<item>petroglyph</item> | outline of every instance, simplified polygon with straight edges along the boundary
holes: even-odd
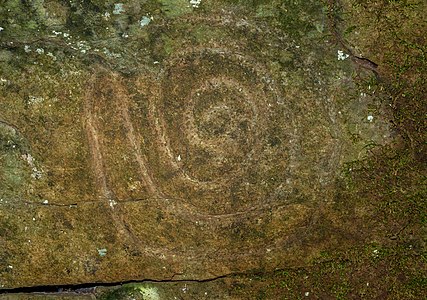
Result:
[[[337,62],[336,53],[325,41],[319,23],[324,16],[320,5],[306,11],[296,5],[288,23],[280,23],[288,12],[276,1],[282,11],[271,18],[261,14],[276,14],[276,10],[246,10],[246,4],[231,4],[227,1],[203,3],[194,11],[187,2],[179,11],[163,13],[163,9],[174,9],[173,5],[156,7],[155,1],[124,3],[122,13],[106,15],[107,5],[95,8],[85,3],[78,4],[93,13],[93,20],[80,15],[81,9],[73,6],[64,17],[63,28],[54,29],[52,36],[7,43],[2,58],[28,60],[21,74],[15,73],[2,81],[2,119],[14,120],[31,148],[31,155],[22,159],[22,153],[6,147],[0,150],[5,162],[1,167],[10,173],[6,201],[0,203],[25,238],[6,249],[16,256],[31,254],[32,264],[25,260],[13,270],[29,270],[41,261],[60,282],[107,282],[111,280],[186,278],[204,279],[241,271],[303,264],[327,247],[330,241],[341,241],[341,232],[325,225],[336,221],[328,209],[334,202],[337,175],[344,162],[363,153],[366,140],[382,141],[381,115],[373,112],[368,91],[358,91],[352,80],[349,59]],[[23,218],[14,220],[14,211],[9,211],[10,199],[21,198]],[[44,166],[41,178],[32,178],[29,162]],[[22,281],[50,285],[57,283],[27,275]],[[144,27],[140,25],[143,15],[151,18]],[[0,126],[13,133],[15,128],[0,122]],[[11,274],[6,284],[13,286],[16,276]],[[99,249],[106,249],[105,255],[100,256]]]

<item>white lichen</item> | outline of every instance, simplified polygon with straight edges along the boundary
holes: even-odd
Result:
[[[35,167],[34,168],[33,166],[32,171],[31,177],[34,179],[40,179],[42,177],[43,173],[43,172]]]
[[[106,256],[107,252],[107,249],[105,248],[101,248],[103,249],[97,249],[99,256],[104,257],[102,256]]]
[[[52,60],[56,61],[57,58],[54,56],[52,52],[48,52],[46,55],[52,58]]]
[[[123,3],[118,3],[114,4],[114,7],[113,14],[117,15],[123,13],[121,12],[125,12],[123,5]]]
[[[374,249],[373,252],[373,256],[376,258],[380,257],[379,256],[379,250],[378,249]]]
[[[88,52],[88,51],[92,49],[91,48],[87,43],[88,42],[81,40],[83,41],[79,41],[76,43],[76,47],[77,46],[75,50],[77,50],[84,54]]]
[[[33,159],[32,155],[27,153],[28,154],[24,154],[21,156],[23,160],[24,159],[27,162],[29,166],[34,167],[34,157]]]
[[[337,52],[337,56],[338,60],[344,60],[348,58],[349,56],[349,55],[345,53],[341,50],[338,50]]]
[[[117,206],[117,202],[114,200],[110,199],[109,202],[109,206],[113,209],[116,204]]]
[[[142,27],[146,26],[151,22],[152,18],[151,16],[151,18],[147,16],[143,16],[140,21],[139,24],[140,22],[140,27]]]
[[[194,8],[198,8],[201,3],[201,0],[190,0],[189,2],[192,7]]]
[[[114,58],[120,58],[122,55],[120,53],[116,53],[112,52],[108,49],[104,47],[103,49],[103,53],[108,56]]]
[[[28,104],[37,104],[42,103],[45,99],[42,97],[41,97],[30,95],[28,98]]]

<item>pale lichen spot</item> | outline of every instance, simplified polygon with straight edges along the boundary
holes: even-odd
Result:
[[[340,60],[344,60],[348,58],[350,56],[342,51],[343,50],[338,50],[337,53],[337,59]]]
[[[143,16],[140,21],[139,24],[140,22],[140,27],[144,27],[148,25],[151,21],[153,19],[147,16]]]
[[[194,8],[198,8],[201,3],[201,0],[190,0],[190,5]]]
[[[123,3],[117,3],[113,5],[115,6],[114,7],[113,14],[117,15],[123,13],[121,12],[125,12],[125,10],[123,6]]]

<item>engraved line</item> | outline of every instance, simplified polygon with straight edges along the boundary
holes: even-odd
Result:
[[[119,101],[115,101],[119,103],[118,104],[124,123],[126,130],[126,135],[134,151],[134,155],[139,167],[139,172],[142,177],[142,180],[145,182],[150,194],[156,197],[162,196],[153,181],[150,175],[146,166],[147,165],[145,155],[142,153],[141,148],[137,140],[136,134],[132,123],[130,119],[129,112],[129,108],[128,97],[127,93],[120,88],[120,92],[123,96]]]

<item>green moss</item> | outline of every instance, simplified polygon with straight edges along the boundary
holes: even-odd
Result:
[[[213,39],[219,39],[223,34],[220,30],[216,29],[211,26],[204,25],[200,25],[192,32],[197,42],[197,43],[202,44],[208,42]]]
[[[187,0],[158,0],[161,4],[161,9],[164,14],[168,17],[172,17],[171,18],[180,16],[181,15],[192,12],[192,8]]]
[[[160,300],[160,297],[158,293],[157,288],[148,284],[126,284],[119,288],[106,292],[99,297],[100,300],[132,300],[130,299],[139,300],[137,299],[144,300]]]

